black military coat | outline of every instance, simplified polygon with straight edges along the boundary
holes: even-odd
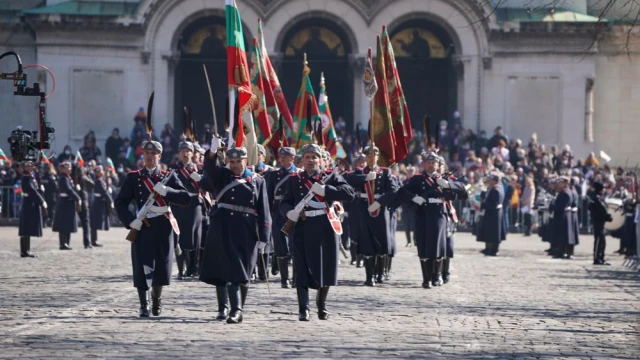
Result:
[[[505,230],[505,226],[503,218],[504,190],[502,184],[498,183],[487,190],[484,200],[481,204],[481,210],[483,211],[482,222],[478,236],[478,240],[487,243],[499,243],[506,238]]]
[[[551,243],[557,246],[568,245],[573,245],[577,244],[574,232],[573,219],[571,209],[573,201],[572,191],[567,187],[565,190],[557,194],[553,209],[554,215],[552,224]]]
[[[23,237],[31,236],[40,237],[42,236],[43,224],[41,210],[41,206],[45,203],[45,199],[39,191],[37,181],[33,174],[23,174],[21,181],[22,194],[23,194],[22,208],[20,213],[19,226],[19,236]]]
[[[180,235],[174,234],[177,238],[182,250],[192,250],[199,249],[202,237],[203,201],[200,191],[200,187],[198,183],[191,179],[190,174],[199,171],[193,162],[189,164],[180,164],[174,167],[178,178],[189,193],[190,199],[189,205],[185,207],[176,207],[173,211],[180,228]]]
[[[69,233],[74,233],[78,230],[77,219],[76,204],[80,203],[81,199],[70,176],[65,174],[61,174],[58,179],[59,187],[59,195],[60,197],[56,205],[56,209],[52,229],[54,232]]]
[[[90,206],[90,228],[98,230],[109,230],[110,226],[109,217],[111,212],[111,208],[113,204],[113,200],[108,190],[104,179],[97,178],[94,183],[94,188],[93,201]]]
[[[286,217],[281,214],[279,210],[280,204],[283,197],[286,182],[290,176],[294,176],[298,173],[298,169],[292,165],[289,169],[281,168],[277,171],[270,171],[263,174],[266,182],[268,197],[268,201],[270,205],[271,215],[273,224],[271,233],[274,247],[274,252],[276,257],[286,257],[291,256],[292,251],[290,239],[285,234],[280,231],[286,222]]]

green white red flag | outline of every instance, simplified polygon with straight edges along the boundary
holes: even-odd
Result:
[[[321,73],[320,88],[318,99],[318,105],[322,128],[323,143],[324,143],[327,150],[331,155],[333,159],[340,158],[346,158],[346,153],[338,140],[331,114],[328,99],[326,92],[326,87],[324,75],[325,74]]]

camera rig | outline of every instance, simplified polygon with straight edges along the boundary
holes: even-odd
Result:
[[[17,162],[26,161],[30,161],[37,162],[40,158],[40,154],[43,150],[50,149],[51,143],[55,130],[46,120],[46,101],[47,95],[41,91],[39,83],[35,82],[32,87],[27,87],[27,75],[24,70],[20,57],[17,53],[11,51],[0,55],[0,60],[6,56],[14,56],[17,62],[18,67],[17,71],[9,73],[0,73],[0,79],[11,80],[16,88],[14,95],[18,96],[39,97],[38,116],[38,130],[31,131],[22,129],[22,125],[13,130],[8,140],[12,159]],[[24,68],[33,67],[41,67],[46,68],[40,65],[30,65]]]

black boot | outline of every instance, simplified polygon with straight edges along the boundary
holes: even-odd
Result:
[[[216,286],[216,291],[218,306],[218,312],[215,320],[226,320],[229,314],[228,300],[227,291],[227,286]]]
[[[148,291],[145,289],[138,288],[138,292],[140,305],[139,317],[149,317],[149,312],[148,295]]]
[[[241,301],[241,307],[244,308],[245,306],[246,299],[248,294],[248,285],[246,284],[242,284],[240,285]]]
[[[364,259],[363,255],[359,254],[357,256],[357,262],[356,267],[359,268],[363,266],[363,259]]]
[[[394,258],[388,255],[387,254],[385,266],[384,277],[385,281],[389,281],[391,277],[390,270],[391,272],[392,260]]]
[[[376,278],[376,283],[382,284],[383,283],[383,279],[386,262],[386,255],[381,255],[383,256],[377,256],[375,268]]]
[[[104,246],[102,244],[98,242],[98,238],[97,229],[93,229],[92,227],[91,232],[91,242],[90,247],[100,247]]]
[[[366,277],[365,286],[375,286],[374,276],[375,264],[375,258],[376,257],[373,256],[369,257],[364,257],[364,264]]]
[[[565,258],[568,259],[574,259],[574,245],[566,245],[565,248]]]
[[[329,286],[326,286],[321,288],[317,291],[316,302],[317,307],[318,311],[318,318],[321,320],[328,320],[329,316],[329,314],[327,310],[326,309],[326,302],[329,290]]]
[[[68,234],[60,232],[62,233],[59,233],[59,242],[60,250],[71,250],[73,249],[69,246],[68,241],[67,235]],[[69,236],[70,238],[70,233]]]
[[[281,287],[286,289],[291,288],[290,279],[289,281],[288,274],[288,259],[286,258],[278,258],[276,259],[278,260],[273,263],[277,263],[277,267],[278,267],[281,278]]]
[[[434,286],[440,286],[443,284],[442,273],[442,259],[437,259],[432,261],[433,263],[432,284]]]
[[[450,278],[450,263],[451,259],[449,258],[445,258],[444,260],[443,258],[442,272],[442,276],[443,284],[447,284],[449,282]]]
[[[308,288],[304,287],[297,287],[297,294],[299,309],[299,321],[309,321],[310,317],[309,312],[309,292]]]
[[[352,242],[350,248],[349,247],[351,258],[351,265],[356,265],[358,261],[358,259],[357,261],[358,256],[356,252],[356,247],[355,243]]]
[[[432,287],[431,284],[431,273],[433,265],[431,259],[420,259],[422,273],[423,279],[422,287],[427,289]]]
[[[151,291],[152,307],[152,313],[154,316],[158,316],[161,314],[162,308],[161,299],[162,301],[162,286],[154,286]]]
[[[257,266],[258,267],[257,271],[259,280],[264,281],[266,281],[267,277],[267,275],[264,270],[268,267],[269,258],[269,254],[259,254]]]
[[[280,272],[280,263],[279,263],[274,255],[271,260],[271,273],[273,276],[277,276]]]
[[[30,237],[20,237],[20,249],[21,257],[25,258],[26,257],[34,258],[36,257],[30,250]]]
[[[183,280],[185,275],[184,270],[186,251],[183,251],[182,254],[178,255],[176,253],[176,261],[178,269],[178,273],[177,278],[179,280]]]
[[[241,323],[243,319],[243,315],[241,302],[240,285],[238,284],[228,284],[228,292],[229,300],[231,307],[231,311],[227,320],[227,324],[234,324]]]

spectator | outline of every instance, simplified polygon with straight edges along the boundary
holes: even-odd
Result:
[[[595,167],[595,168],[599,167],[599,162],[595,156],[595,154],[594,152],[590,152],[590,153],[586,160],[585,158],[584,166],[587,167]]]
[[[498,145],[501,140],[503,141],[505,145],[504,144],[505,148],[508,142],[508,138],[503,134],[503,130],[501,126],[498,126],[494,131],[494,135],[489,141],[488,148],[493,149],[494,147],[498,147]]]
[[[91,137],[87,137],[83,147],[81,147],[79,151],[83,158],[85,162],[92,160],[96,160],[96,162],[99,162],[102,155],[101,151],[96,145],[95,139]]]
[[[145,125],[147,117],[145,113],[144,112],[144,108],[140,107],[138,111],[134,117],[134,125],[133,129],[132,129],[129,137],[134,138],[137,131],[137,130],[141,130],[144,134],[145,130]]]
[[[486,136],[486,132],[483,130],[481,130],[475,142],[475,147],[474,147],[476,155],[477,154],[481,154],[483,148],[487,148],[488,149],[489,142]]]
[[[525,236],[530,236],[531,234],[533,224],[532,221],[534,202],[536,194],[534,183],[532,177],[528,177],[524,180],[525,186],[520,199],[520,210],[524,216],[524,222]]]
[[[120,136],[118,128],[114,128],[111,136],[107,140],[105,144],[105,155],[114,161],[118,158],[121,151],[121,148],[124,144],[124,140]]]
[[[60,163],[64,161],[68,161],[73,163],[75,160],[75,156],[72,152],[70,145],[65,145],[63,152],[57,157],[57,162]]]

